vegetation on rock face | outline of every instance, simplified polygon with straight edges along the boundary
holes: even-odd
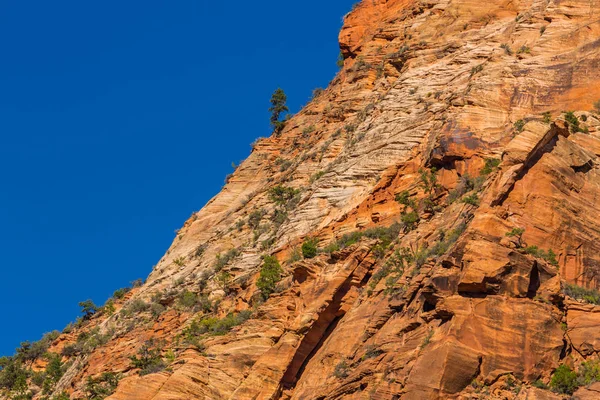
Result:
[[[318,251],[318,239],[316,238],[307,238],[303,243],[301,247],[303,257],[308,259],[313,258],[317,255]]]
[[[264,256],[263,259],[263,264],[260,273],[259,277],[256,284],[258,288],[261,292],[263,299],[267,299],[276,289],[276,284],[281,280],[281,276],[283,272],[279,262],[276,257],[270,256]]]
[[[271,116],[270,121],[272,126],[274,130],[275,135],[279,135],[285,126],[285,121],[281,121],[282,114],[289,112],[289,108],[286,105],[287,100],[287,96],[281,88],[278,88],[273,94],[270,101],[271,102],[271,106],[268,111],[271,112]]]
[[[121,378],[120,374],[110,372],[106,372],[97,377],[88,377],[85,387],[86,399],[89,400],[102,400],[114,393]]]
[[[162,357],[162,348],[158,343],[151,339],[151,340],[146,341],[138,351],[136,355],[130,357],[132,367],[140,369],[139,374],[143,376],[151,373],[155,373],[163,370],[168,366]]]
[[[84,320],[90,319],[98,310],[98,307],[94,304],[92,300],[85,300],[87,301],[80,302],[79,305],[82,309],[81,311],[83,315]]]
[[[595,289],[589,289],[579,286],[575,284],[568,284],[568,283],[564,286],[563,290],[565,294],[575,299],[583,300],[591,304],[600,305],[600,292]]]

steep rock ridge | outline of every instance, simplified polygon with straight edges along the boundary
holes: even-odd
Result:
[[[465,399],[563,399],[542,387],[560,364],[574,366],[597,359],[600,348],[600,307],[564,295],[566,283],[595,289],[600,283],[600,235],[599,116],[590,109],[600,97],[600,5],[590,1],[527,1],[507,2],[363,0],[347,16],[339,39],[345,65],[328,87],[287,123],[281,135],[256,141],[251,154],[228,179],[222,191],[183,225],[172,245],[143,285],[115,302],[115,313],[100,313],[55,340],[49,350],[58,353],[84,336],[103,337],[91,349],[63,357],[70,365],[53,392],[67,391],[72,399],[86,398],[86,381],[109,371],[123,376],[110,399]],[[172,359],[168,369],[140,376],[130,360],[149,338],[161,343]],[[262,302],[257,282],[264,255],[274,255],[284,267],[277,291]],[[202,334],[200,345],[184,340],[196,323],[252,312],[248,319],[219,334]],[[344,244],[302,261],[297,248],[308,238],[318,238],[320,248],[339,241]],[[208,307],[180,307],[183,292],[197,294]],[[576,391],[576,398],[598,398],[598,382]],[[158,313],[138,305],[143,301],[160,305]],[[272,188],[284,188],[290,196],[277,199]],[[361,240],[343,236],[356,232],[368,233]],[[393,236],[390,244],[381,236],[384,231]],[[438,183],[426,185],[432,175]]]

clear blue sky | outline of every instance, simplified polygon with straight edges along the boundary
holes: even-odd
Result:
[[[357,0],[311,0],[295,1],[263,0],[258,2],[189,0],[168,1],[36,1],[5,1],[0,3],[0,187],[0,251],[2,298],[0,302],[0,354],[11,354],[21,341],[39,339],[44,332],[62,328],[79,314],[78,302],[90,298],[100,305],[118,288],[137,278],[145,278],[172,241],[175,232],[192,212],[199,209],[220,190],[232,164],[248,156],[252,140],[269,135],[268,112],[270,94],[280,85],[287,92],[292,112],[308,101],[313,88],[326,86],[336,73],[337,37],[343,16]]]

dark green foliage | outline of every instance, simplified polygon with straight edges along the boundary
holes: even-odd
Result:
[[[550,123],[551,121],[552,116],[551,112],[547,112],[549,111],[542,113],[543,121],[546,123]]]
[[[522,46],[521,46],[517,52],[517,54],[530,54],[531,50],[528,46],[524,45]]]
[[[137,355],[130,357],[131,362],[133,367],[140,369],[139,373],[141,376],[161,371],[165,369],[167,365],[161,355],[162,349],[153,339],[146,341],[138,351]]]
[[[197,294],[190,291],[186,289],[179,294],[177,299],[180,306],[184,308],[188,308],[188,309],[193,307],[197,304],[198,298]]]
[[[227,265],[232,261],[239,256],[240,252],[237,248],[235,248],[228,251],[224,254],[223,255],[219,254],[216,257],[216,261],[214,265],[214,269],[216,273],[220,271]]]
[[[475,206],[479,206],[479,199],[476,193],[473,193],[469,195],[463,197],[461,201],[464,203]]]
[[[276,257],[270,256],[264,256],[260,274],[256,284],[261,291],[262,297],[266,300],[275,290],[277,282],[281,281],[281,276],[283,272],[279,262]]]
[[[562,394],[567,394],[572,395],[578,386],[577,381],[577,373],[568,366],[564,364],[558,367],[555,371],[551,378],[550,387],[554,392]]]
[[[63,392],[57,395],[52,397],[50,400],[70,400],[70,397],[68,393],[67,392]]]
[[[102,400],[114,393],[118,385],[119,380],[121,379],[121,375],[110,372],[107,372],[96,378],[88,377],[85,387],[86,397],[87,400]]]
[[[564,112],[564,115],[565,119],[569,126],[570,131],[573,132],[581,132],[583,131],[580,126],[579,124],[579,120],[573,111],[566,111],[568,112]]]
[[[415,230],[417,226],[419,221],[420,221],[420,217],[416,211],[413,211],[406,213],[401,216],[401,220],[406,230],[409,231]]]
[[[525,125],[525,121],[521,119],[519,119],[514,123],[514,127],[517,132],[522,132]]]
[[[421,183],[420,184],[423,189],[428,196],[432,196],[435,192],[441,186],[437,182],[437,174],[436,176],[437,168],[431,168],[430,170],[422,169],[419,170]]]
[[[272,106],[268,109],[271,114],[270,121],[276,135],[280,134],[283,129],[285,125],[285,121],[281,121],[282,114],[290,111],[286,105],[287,97],[282,89],[278,88],[273,94],[270,101]]]
[[[600,305],[600,292],[595,289],[587,289],[583,287],[573,284],[566,284],[563,290],[565,294],[573,298],[587,301],[589,303],[593,304]]]
[[[81,311],[84,315],[83,318],[85,319],[89,319],[98,311],[98,307],[94,304],[92,300],[85,300],[87,301],[80,302],[79,305],[82,308]]]
[[[506,233],[507,238],[508,237],[516,237],[517,239],[517,247],[520,248],[522,247],[522,235],[524,234],[525,230],[524,228],[513,228],[512,230]]]
[[[39,341],[31,343],[27,341],[21,343],[20,347],[16,350],[16,355],[21,361],[26,362],[32,362],[44,356],[48,348],[49,348],[53,341],[57,339],[60,334],[58,331],[54,331],[45,334]]]
[[[299,196],[300,190],[288,187],[281,185],[272,187],[269,191],[269,195],[270,199],[278,205],[285,206],[289,209],[294,207],[297,200]]]
[[[500,165],[501,161],[500,159],[490,158],[486,158],[484,167],[480,170],[480,174],[485,176],[490,174],[495,171],[498,167]]]
[[[28,375],[28,371],[24,367],[19,359],[15,357],[2,357],[0,360],[0,389],[13,390],[24,381],[26,382]]]
[[[404,190],[396,195],[395,200],[400,204],[405,206],[406,207],[410,207],[415,208],[414,205],[414,201],[410,199],[410,194],[408,190]]]
[[[548,250],[547,252],[541,249],[536,246],[527,246],[523,251],[527,254],[533,255],[534,257],[543,259],[552,265],[558,267],[558,260],[556,259],[556,255],[552,249]]]
[[[130,288],[122,288],[117,290],[113,293],[113,297],[116,299],[122,299],[130,290]]]
[[[317,255],[318,251],[318,239],[316,238],[307,238],[303,243],[301,247],[303,257],[308,259],[313,258]]]
[[[48,354],[48,363],[45,370],[45,378],[42,386],[44,394],[48,394],[52,393],[56,385],[65,373],[65,368],[61,360],[61,356],[57,354]]]
[[[250,318],[252,314],[248,309],[237,314],[231,313],[225,317],[220,319],[216,317],[204,317],[199,320],[194,320],[183,332],[183,336],[186,341],[191,344],[197,344],[202,335],[223,335],[230,331],[232,328],[241,324]]]
[[[578,370],[578,382],[579,386],[586,386],[596,382],[600,381],[600,361],[596,360],[591,360],[582,363]]]

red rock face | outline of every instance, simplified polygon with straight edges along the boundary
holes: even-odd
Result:
[[[564,294],[567,283],[597,289],[600,270],[600,231],[599,118],[592,105],[600,98],[599,5],[584,1],[490,3],[363,0],[346,17],[339,41],[346,62],[333,83],[288,122],[280,135],[260,140],[220,193],[188,221],[144,285],[118,303],[114,315],[99,315],[56,341],[50,351],[59,352],[85,331],[104,339],[80,353],[63,358],[73,363],[54,391],[67,390],[73,399],[85,397],[87,379],[111,371],[123,376],[110,399],[545,399],[564,398],[544,388],[559,365],[579,366],[595,359],[600,350],[599,309],[590,297],[575,299]],[[130,360],[149,338],[159,342],[167,369],[141,376]],[[277,290],[263,301],[257,284],[264,255],[274,255],[284,268]],[[193,321],[203,324],[247,311],[251,318],[218,331],[202,332],[190,343],[189,334]],[[318,238],[321,254],[303,260],[298,247],[308,238]],[[578,389],[576,399],[599,398],[598,382]],[[277,186],[298,190],[278,205],[270,189]],[[195,297],[195,308],[184,304],[185,293]],[[140,307],[140,300],[153,308]]]

